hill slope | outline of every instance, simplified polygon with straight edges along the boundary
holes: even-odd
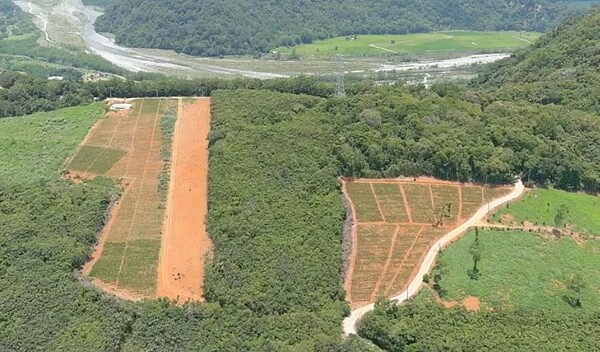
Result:
[[[167,2],[159,0],[126,0],[118,2],[113,2],[106,7],[106,14],[98,19],[96,26],[98,31],[114,33],[118,43],[131,46],[171,49],[189,54],[214,56],[230,54],[244,54],[262,52],[283,45],[288,46],[341,35],[360,34],[403,34],[445,29],[507,30],[524,29],[540,32],[555,24],[569,12],[559,5],[551,4],[545,0],[526,1],[492,0],[475,1],[471,0],[378,0],[369,2],[357,0],[328,0],[324,1],[306,0],[233,0],[225,2],[217,0],[175,0]]]
[[[600,7],[596,7],[584,17],[571,19],[552,32],[543,36],[532,46],[524,49],[514,54],[509,58],[487,66],[485,71],[472,83],[476,87],[485,87],[499,90],[498,95],[503,99],[525,99],[532,102],[544,104],[554,103],[568,106],[579,109],[600,113],[600,100],[597,94],[600,84],[600,43],[598,35],[600,31]]]

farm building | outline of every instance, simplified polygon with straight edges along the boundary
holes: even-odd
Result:
[[[110,110],[112,111],[127,110],[132,109],[133,105],[132,104],[120,103],[119,104],[115,104],[111,105]]]

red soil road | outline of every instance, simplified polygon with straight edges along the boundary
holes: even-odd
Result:
[[[204,262],[211,249],[211,242],[206,232],[204,221],[207,211],[208,135],[210,127],[210,99],[200,99],[191,104],[185,104],[179,99],[179,113],[176,124],[172,152],[171,171],[161,250],[158,268],[157,297],[165,297],[182,303],[186,301],[197,301],[202,299],[203,295],[202,285],[203,281]]]

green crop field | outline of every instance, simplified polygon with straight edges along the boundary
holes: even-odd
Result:
[[[541,34],[532,32],[518,32],[514,31],[498,32],[452,31],[420,34],[396,35],[358,35],[353,39],[349,37],[338,37],[309,44],[298,45],[292,48],[281,47],[276,50],[283,54],[291,54],[294,49],[297,55],[333,55],[370,56],[400,54],[419,54],[439,52],[473,52],[496,51],[509,51],[529,45],[535,41]]]
[[[531,191],[521,200],[499,211],[490,218],[491,223],[500,221],[502,217],[508,214],[512,216],[513,222],[520,223],[523,221],[529,221],[536,225],[540,225],[555,226],[555,219],[558,209],[564,204],[567,210],[564,216],[564,225],[570,227],[584,234],[600,234],[600,197],[579,193],[566,192],[561,190],[547,189],[536,189]]]
[[[125,151],[117,149],[94,146],[82,146],[69,165],[69,169],[86,172],[90,172],[97,175],[105,175],[126,153]]]
[[[40,113],[28,116],[0,119],[0,182],[13,184],[17,183],[21,184],[43,180],[52,180],[58,177],[65,159],[73,153],[76,147],[87,133],[91,126],[104,112],[104,107],[102,103],[87,106],[67,108],[46,113]]]
[[[573,294],[567,287],[570,279],[576,274],[581,275],[586,286],[581,293],[582,308],[595,311],[600,303],[600,277],[597,273],[600,266],[600,241],[587,241],[581,247],[569,236],[556,239],[549,239],[540,234],[517,231],[480,231],[480,239],[483,248],[479,265],[480,277],[475,281],[466,274],[473,264],[469,249],[476,235],[471,231],[445,250],[438,261],[443,264],[441,285],[445,293],[445,299],[460,300],[470,295],[478,297],[483,304],[482,308],[514,308],[558,310],[566,311],[574,309],[566,302],[565,297]]]

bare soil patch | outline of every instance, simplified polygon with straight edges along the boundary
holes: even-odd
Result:
[[[204,263],[211,250],[211,242],[206,232],[204,221],[207,211],[208,142],[208,135],[210,127],[210,99],[200,99],[191,104],[185,104],[179,99],[179,114],[176,124],[172,152],[171,175],[158,270],[157,289],[157,296],[164,297],[180,302],[201,300],[203,296],[202,285],[203,281]]]
[[[479,311],[480,309],[480,301],[477,297],[473,296],[469,296],[463,300],[462,304],[464,308],[468,311]]]

